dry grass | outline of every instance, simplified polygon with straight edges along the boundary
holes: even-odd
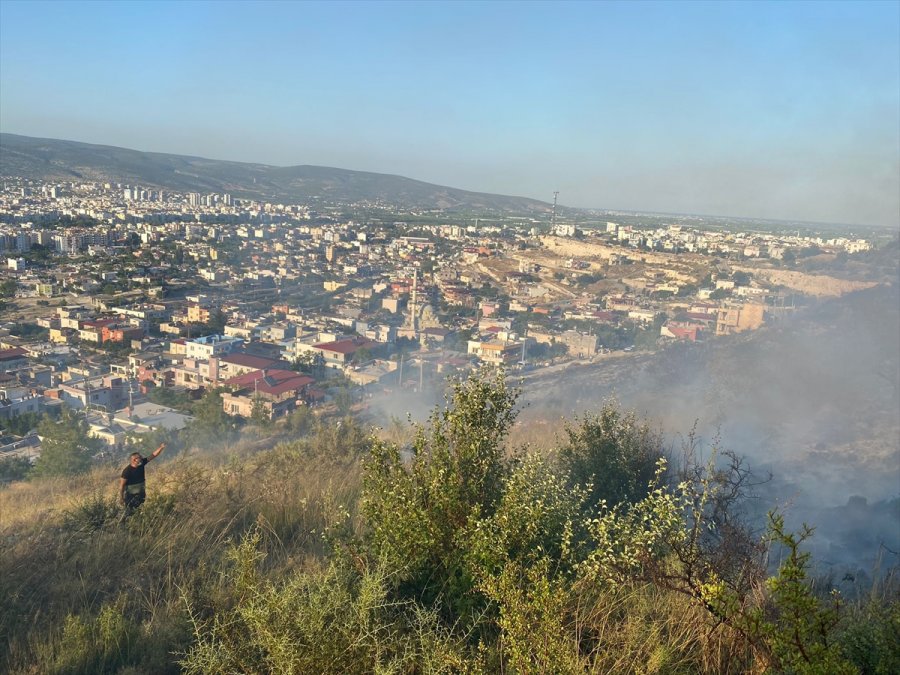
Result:
[[[89,473],[77,477],[57,478],[47,478],[39,481],[15,482],[0,489],[0,538],[10,530],[52,519],[71,507],[74,503],[90,494],[105,494],[111,497],[116,497],[119,472],[114,467],[95,468]]]
[[[704,611],[687,597],[647,584],[625,584],[620,586],[593,590],[579,595],[581,603],[575,612],[577,634],[595,646],[589,657],[591,672],[600,673],[746,673],[752,662],[751,655],[739,637],[725,627],[712,628]]]
[[[14,484],[0,491],[0,645],[0,673],[180,673],[179,658],[197,642],[191,619],[228,621],[241,600],[227,562],[233,546],[251,531],[259,533],[261,588],[273,588],[305,571],[318,575],[330,559],[332,536],[361,534],[361,520],[356,512],[361,491],[361,462],[367,434],[347,420],[317,425],[313,436],[271,447],[272,440],[246,436],[227,449],[167,458],[148,467],[149,500],[126,522],[116,503],[119,466],[100,467],[77,479],[46,479]],[[743,640],[724,626],[712,626],[707,611],[687,597],[647,583],[598,584],[586,578],[567,589],[565,621],[574,659],[589,673],[729,673],[754,672],[753,658]],[[550,452],[561,444],[565,421],[542,423],[526,417],[514,426],[506,445]],[[408,441],[409,429],[397,426],[382,433],[400,445]],[[868,636],[860,629],[859,643],[866,647]],[[478,661],[485,655],[460,651]],[[496,648],[502,653],[502,636]]]
[[[185,598],[215,595],[223,580],[220,570],[228,546],[257,524],[263,533],[269,572],[297,567],[323,556],[328,546],[323,534],[335,527],[353,527],[353,506],[358,498],[360,476],[358,460],[350,453],[333,452],[323,457],[312,450],[316,442],[299,441],[280,445],[270,452],[258,453],[253,441],[244,441],[224,455],[196,455],[155,462],[148,469],[148,500],[135,516],[123,522],[117,502],[119,467],[101,467],[75,479],[46,479],[14,484],[0,491],[0,588],[5,599],[0,611],[0,637],[7,647],[0,659],[0,671],[29,672],[37,662],[39,672],[89,672],[97,663],[76,667],[63,655],[73,637],[61,631],[67,616],[87,618],[88,624],[107,607],[119,605],[144,646],[156,644],[158,653],[141,659],[157,665],[147,672],[177,672],[173,649],[185,648],[191,637],[184,606]],[[333,439],[325,437],[321,444],[334,450]]]

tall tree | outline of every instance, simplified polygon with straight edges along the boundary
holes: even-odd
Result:
[[[91,458],[102,446],[102,441],[88,436],[89,427],[83,415],[66,409],[57,421],[46,415],[38,425],[37,432],[41,439],[41,454],[35,465],[33,473],[39,476],[64,476],[85,472],[90,466]]]
[[[235,421],[224,412],[221,394],[215,390],[209,390],[201,400],[194,405],[193,411],[195,418],[188,430],[188,437],[191,443],[202,446],[220,445],[231,441],[235,435]]]
[[[250,419],[257,427],[266,427],[271,426],[272,420],[270,411],[266,405],[265,400],[257,394],[253,399]]]

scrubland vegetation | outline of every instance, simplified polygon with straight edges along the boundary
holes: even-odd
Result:
[[[262,453],[238,444],[209,453],[186,453],[148,468],[149,498],[137,514],[123,522],[115,500],[115,469],[98,469],[77,478],[43,477],[0,489],[1,670],[16,673],[698,673],[900,673],[900,606],[890,574],[866,598],[846,602],[813,579],[802,543],[811,531],[787,532],[780,514],[771,513],[766,531],[755,531],[741,516],[753,479],[740,459],[723,453],[714,464],[666,457],[660,436],[644,422],[612,405],[571,423],[553,453],[509,445],[516,395],[501,378],[484,374],[456,384],[444,407],[400,445],[385,439],[403,437],[398,428],[378,439],[349,419],[322,419],[304,425],[294,438]]]

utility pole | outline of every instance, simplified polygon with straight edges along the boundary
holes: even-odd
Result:
[[[417,289],[418,269],[414,269],[414,276],[413,281],[411,302],[410,325],[417,337]]]

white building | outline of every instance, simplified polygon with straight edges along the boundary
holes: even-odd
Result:
[[[185,358],[208,359],[213,356],[219,356],[228,354],[237,349],[243,344],[243,339],[221,335],[210,335],[190,340],[185,343]]]

